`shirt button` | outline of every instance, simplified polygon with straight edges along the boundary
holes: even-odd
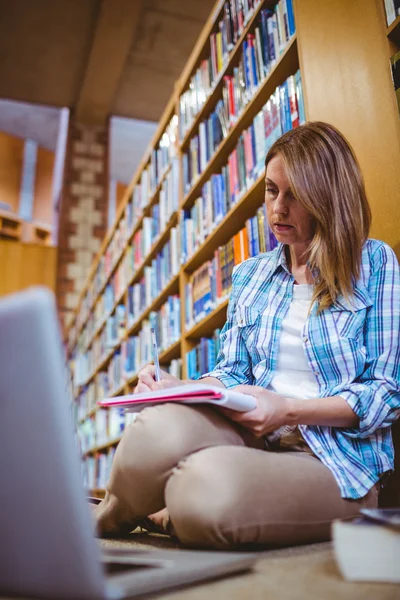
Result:
[[[308,343],[309,339],[308,341],[308,337],[304,337],[304,343]]]

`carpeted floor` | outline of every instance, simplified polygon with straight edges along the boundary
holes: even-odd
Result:
[[[179,591],[168,592],[151,596],[157,600],[297,600],[400,600],[400,585],[388,584],[353,583],[344,581],[336,566],[330,542],[262,552],[254,570],[247,573],[228,577],[219,580],[183,588]],[[116,540],[100,540],[101,547],[139,547],[143,549],[170,548],[179,552],[179,544],[164,536],[134,533],[127,538]]]

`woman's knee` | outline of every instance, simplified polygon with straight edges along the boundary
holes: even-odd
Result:
[[[180,463],[174,470],[168,481],[165,492],[166,503],[174,530],[180,541],[186,545],[221,548],[230,548],[236,545],[232,532],[234,525],[235,502],[237,497],[237,484],[226,473],[225,467],[230,460],[228,456],[224,456],[226,447],[217,447],[203,450],[192,455]]]

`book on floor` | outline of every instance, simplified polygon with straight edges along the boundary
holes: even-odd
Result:
[[[200,384],[189,384],[181,385],[161,390],[142,393],[131,394],[103,399],[96,404],[102,407],[123,407],[131,411],[139,411],[147,406],[169,402],[174,402],[191,404],[200,403],[209,403],[234,410],[245,412],[256,408],[256,400],[253,396],[245,394],[229,389],[198,383]]]
[[[395,509],[363,509],[360,516],[349,519],[335,520],[332,525],[332,534],[335,556],[341,573],[349,581],[368,581],[400,583],[400,508]]]

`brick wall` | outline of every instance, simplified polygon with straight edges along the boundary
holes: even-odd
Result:
[[[100,248],[107,229],[108,189],[108,126],[93,126],[77,123],[71,118],[69,128],[63,186],[59,218],[57,280],[57,299],[61,321],[66,326],[69,322],[77,303],[81,290],[85,283],[93,261]]]

